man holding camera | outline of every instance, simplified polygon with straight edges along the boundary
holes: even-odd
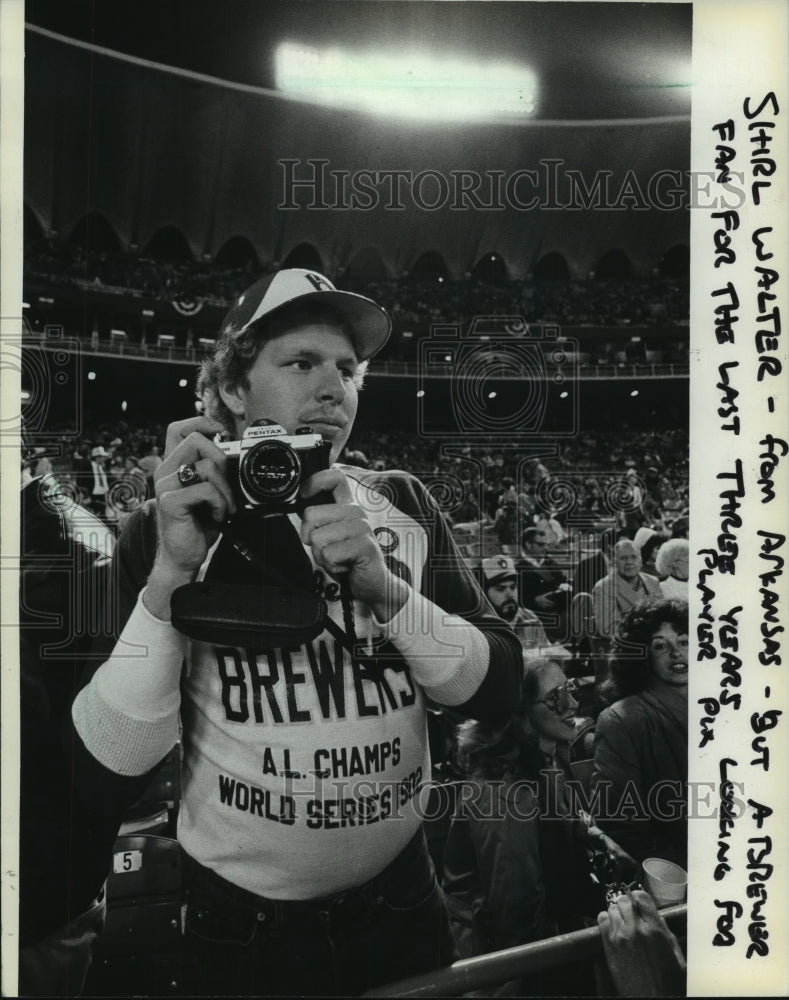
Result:
[[[74,723],[83,744],[83,778],[101,786],[109,801],[126,793],[167,754],[183,725],[184,767],[179,829],[187,874],[186,986],[196,993],[237,995],[346,995],[448,963],[454,957],[449,925],[420,827],[420,787],[430,777],[425,698],[478,718],[502,720],[518,699],[521,656],[517,639],[491,611],[452,542],[442,517],[421,484],[407,473],[362,470],[335,465],[352,429],[366,363],[385,343],[391,327],[386,312],[368,299],[338,290],[320,274],[291,268],[263,279],[241,296],[228,315],[198,382],[206,414],[169,426],[164,461],[156,473],[156,499],[132,517],[118,542],[115,562],[124,629],[109,657],[74,703]],[[317,598],[325,603],[315,631],[299,612]],[[247,593],[260,594],[259,621],[250,620]],[[329,444],[325,462],[313,452],[313,434]],[[240,440],[238,445],[211,440],[221,430]],[[190,612],[190,594],[201,610]]]

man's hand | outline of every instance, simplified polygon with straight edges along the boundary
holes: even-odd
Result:
[[[581,809],[579,821],[579,834],[587,846],[605,860],[605,872],[595,872],[604,881],[630,884],[641,879],[641,866],[637,861],[597,826],[590,814]]]
[[[308,507],[304,510],[301,532],[301,541],[311,547],[316,563],[336,580],[347,574],[351,591],[354,597],[368,606],[380,622],[390,621],[405,603],[407,596],[407,586],[388,569],[365,512],[354,502],[348,482],[343,472],[339,469],[321,470],[311,476],[302,489],[302,495],[307,498],[324,489],[334,494],[335,503]]]
[[[684,996],[686,989],[686,962],[676,937],[672,934],[648,893],[637,890],[631,893],[621,895],[606,911],[600,913],[597,918],[608,968],[618,995],[628,997],[659,997]]]
[[[225,476],[226,456],[208,437],[223,429],[222,425],[206,417],[197,417],[173,423],[168,427],[164,460],[153,476],[157,499],[158,553],[145,593],[145,603],[151,613],[161,619],[170,619],[169,601],[172,591],[182,584],[192,581],[219,534],[220,526],[230,514],[235,513],[235,502]],[[192,485],[183,485],[178,479],[178,470],[184,464],[193,464],[198,477]]]

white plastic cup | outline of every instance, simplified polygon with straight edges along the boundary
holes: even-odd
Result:
[[[687,888],[687,872],[678,865],[664,859],[656,858],[647,858],[642,865],[646,880],[647,887],[657,906],[662,907],[680,904],[685,901]]]

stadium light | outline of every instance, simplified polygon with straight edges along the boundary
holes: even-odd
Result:
[[[635,389],[631,391],[630,396],[632,397],[636,397],[640,394],[638,389]]]
[[[417,398],[423,398],[425,395],[425,391],[423,390],[419,390],[416,394]]]
[[[537,86],[535,74],[526,67],[499,63],[481,63],[458,57],[438,57],[422,52],[349,52],[336,49],[319,49],[288,42],[279,45],[275,55],[275,84],[283,92],[315,103],[405,118],[435,121],[470,121],[502,116],[530,116],[536,110]]]
[[[89,371],[87,375],[88,380],[91,381],[95,381],[97,376],[96,375],[95,371]]]
[[[184,378],[183,378],[179,380],[179,387],[183,388],[187,387],[188,383],[186,379]]]

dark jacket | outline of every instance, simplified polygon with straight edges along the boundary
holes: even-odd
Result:
[[[599,826],[640,862],[651,856],[661,857],[687,868],[687,715],[678,718],[652,691],[645,690],[618,701],[600,714],[596,724],[595,759],[592,788],[605,796],[596,814]],[[634,808],[637,814],[627,818],[617,814],[617,806],[624,797]]]
[[[567,582],[567,577],[565,571],[552,556],[548,555],[541,559],[536,559],[531,556],[523,555],[516,562],[520,591],[520,599],[522,604],[531,610],[535,610],[537,597],[548,594],[553,594],[561,584]]]
[[[583,593],[591,593],[594,586],[597,582],[608,574],[609,568],[603,553],[599,551],[580,559],[576,567],[573,582],[573,588],[574,594]]]
[[[539,801],[533,788],[509,774],[500,780],[474,779],[472,787],[479,793],[471,805],[465,805],[452,822],[445,851],[443,887],[449,898],[457,944],[463,958],[528,942],[548,935],[549,929],[540,847]]]
[[[565,771],[554,762],[547,762],[539,778],[529,779],[508,772],[500,779],[468,778],[473,795],[462,795],[459,813],[453,818],[445,850],[443,883],[459,954],[464,958],[539,940],[579,926],[580,915],[587,912],[590,917],[600,908],[589,874],[577,821],[573,817],[573,805],[567,789]],[[562,995],[573,986],[561,975],[552,974],[508,984],[502,992],[492,990],[491,995]]]

